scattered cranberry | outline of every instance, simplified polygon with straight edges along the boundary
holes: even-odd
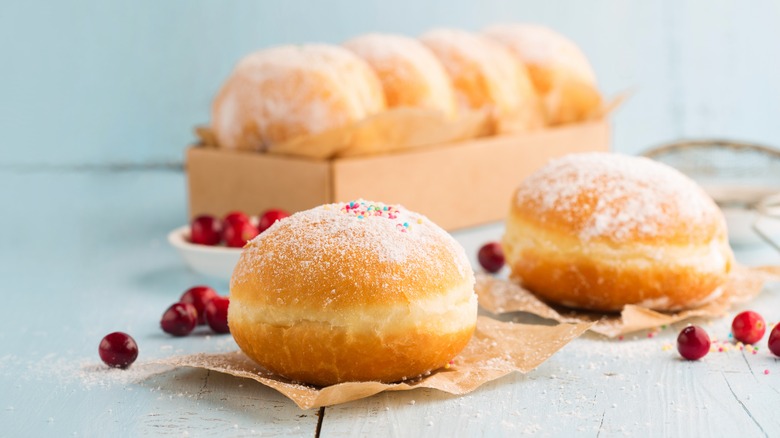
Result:
[[[755,344],[763,338],[766,330],[766,324],[762,316],[753,311],[745,311],[737,314],[732,323],[732,333],[735,339],[746,344]]]
[[[241,211],[232,211],[226,215],[223,219],[223,225],[231,224],[237,222],[250,222],[249,216],[245,213]]]
[[[99,345],[99,354],[102,361],[106,364],[111,367],[124,369],[131,365],[136,359],[138,355],[138,346],[134,339],[128,334],[121,332],[114,332],[105,336],[101,341]]]
[[[174,336],[185,336],[192,332],[196,326],[198,321],[198,316],[196,308],[193,304],[180,302],[170,306],[163,315],[160,323],[163,331]]]
[[[210,328],[217,333],[229,333],[228,321],[227,317],[229,304],[229,298],[217,296],[207,303],[205,311],[206,320]]]
[[[480,264],[487,272],[494,273],[499,272],[504,265],[505,260],[502,248],[498,242],[490,242],[481,247],[478,252],[478,260]]]
[[[259,218],[258,230],[259,234],[263,232],[273,225],[277,220],[283,219],[289,216],[289,213],[283,210],[275,209],[265,211]]]
[[[258,229],[248,221],[243,222],[225,223],[225,226],[223,230],[223,235],[226,246],[231,247],[241,248],[250,240],[258,235]]]
[[[210,215],[201,215],[192,220],[190,228],[190,240],[192,243],[213,246],[219,244],[221,240],[221,235],[220,231],[221,227],[219,220]]]
[[[188,303],[193,305],[197,311],[198,319],[198,324],[201,325],[206,323],[205,316],[205,308],[207,303],[213,298],[218,296],[217,292],[213,289],[207,286],[195,286],[184,292],[179,301],[183,303]]]
[[[768,342],[768,347],[771,352],[775,355],[780,357],[780,322],[774,328],[770,334]]]
[[[698,326],[691,325],[683,329],[680,333],[677,339],[677,349],[681,356],[689,360],[697,360],[705,356],[709,351],[711,343],[708,335],[705,330]]]

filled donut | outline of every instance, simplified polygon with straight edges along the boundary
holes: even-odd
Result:
[[[599,311],[618,311],[630,303],[658,310],[677,310],[699,306],[719,296],[733,264],[733,255],[728,243],[724,217],[712,199],[693,181],[676,170],[646,158],[604,153],[572,154],[552,161],[523,181],[513,198],[502,244],[512,276],[545,301],[569,307]]]
[[[477,308],[473,273],[463,249],[452,237],[425,217],[398,206],[360,200],[347,203],[329,204],[295,214],[277,222],[245,247],[231,279],[229,317],[230,331],[243,352],[266,369],[292,380],[321,386],[352,381],[396,382],[422,375],[446,365],[469,342],[476,324]]]

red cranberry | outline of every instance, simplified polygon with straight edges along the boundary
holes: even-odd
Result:
[[[191,243],[214,246],[219,244],[221,240],[221,235],[220,231],[221,227],[219,220],[210,215],[201,215],[192,220],[190,228],[190,239]]]
[[[768,342],[768,347],[771,352],[776,356],[780,356],[780,323],[778,323],[773,329],[770,334]]]
[[[195,286],[184,292],[179,301],[183,303],[188,303],[193,305],[197,311],[198,319],[198,324],[201,325],[206,323],[205,316],[205,308],[207,303],[213,298],[218,296],[217,292],[213,289],[207,286]]]
[[[683,329],[680,333],[677,339],[677,349],[681,356],[689,360],[697,360],[705,356],[709,351],[711,343],[708,335],[705,330],[698,326],[691,325]]]
[[[175,303],[169,307],[163,315],[160,323],[162,330],[174,336],[185,336],[193,331],[197,324],[198,318],[197,311],[194,305],[189,303]]]
[[[114,332],[105,336],[101,341],[99,345],[99,354],[103,362],[111,367],[124,369],[131,365],[136,359],[138,355],[138,346],[134,339],[128,334],[121,332]]]
[[[481,247],[478,252],[478,260],[480,264],[487,272],[494,273],[499,272],[504,265],[505,260],[502,248],[498,242],[490,242]]]
[[[223,231],[223,235],[226,246],[231,247],[241,248],[250,240],[258,235],[258,229],[248,221],[244,222],[240,222],[226,223]]]
[[[223,224],[230,224],[236,222],[250,222],[249,216],[245,213],[241,211],[232,211],[226,215],[223,219]]]
[[[732,323],[732,333],[735,339],[746,344],[754,344],[762,339],[766,331],[766,324],[762,316],[753,311],[745,311],[737,314]]]
[[[265,211],[260,217],[258,227],[259,234],[263,232],[273,225],[277,220],[283,219],[289,216],[289,213],[283,210],[275,209]]]
[[[229,333],[228,321],[227,317],[228,313],[229,301],[229,297],[220,297],[218,296],[209,301],[206,307],[205,313],[206,315],[206,321],[212,330],[217,333]]]

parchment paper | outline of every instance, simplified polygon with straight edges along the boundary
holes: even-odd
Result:
[[[701,307],[678,312],[661,312],[635,305],[628,305],[618,314],[589,312],[550,305],[542,301],[519,284],[511,280],[505,280],[482,274],[478,274],[476,289],[481,307],[495,315],[513,312],[525,312],[564,323],[577,323],[592,322],[590,330],[609,337],[613,337],[640,330],[649,329],[695,317],[717,317],[725,315],[733,305],[749,301],[759,294],[767,281],[780,281],[780,266],[749,267],[737,266],[732,273],[723,293],[719,298]]]
[[[168,358],[154,363],[170,366],[200,368],[254,380],[274,389],[288,397],[302,409],[307,409],[343,403],[367,397],[385,391],[401,391],[419,388],[431,388],[457,395],[469,393],[483,384],[500,378],[512,372],[526,373],[534,369],[571,341],[587,331],[592,322],[580,322],[573,324],[559,324],[554,326],[518,324],[498,321],[488,317],[479,316],[475,333],[470,342],[447,369],[439,369],[427,376],[399,383],[388,384],[377,382],[350,382],[321,388],[292,382],[261,368],[240,351],[221,354],[198,354]]]

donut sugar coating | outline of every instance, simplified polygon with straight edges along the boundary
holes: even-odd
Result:
[[[376,33],[369,33],[347,41],[342,45],[356,54],[370,65],[379,78],[383,88],[388,108],[403,107],[419,108],[437,111],[450,119],[457,115],[457,108],[454,90],[450,79],[442,65],[431,50],[414,38],[400,35]]]
[[[495,122],[496,133],[520,132],[540,127],[543,120],[539,99],[524,66],[508,49],[480,34],[456,29],[441,28],[429,31],[419,37],[420,41],[432,50],[444,66],[452,81],[460,107],[464,109],[476,110],[490,109]]]
[[[231,279],[228,321],[231,333],[242,351],[264,368],[291,380],[321,386],[353,381],[395,382],[420,376],[447,365],[468,343],[475,329],[477,310],[473,271],[463,249],[452,237],[425,217],[399,206],[359,200],[347,203],[328,204],[298,213],[279,221],[246,245]]]
[[[483,34],[507,48],[525,64],[535,88],[542,100],[548,125],[557,125],[584,121],[598,115],[603,107],[602,99],[597,87],[596,78],[590,63],[579,47],[566,37],[544,26],[533,24],[497,24],[484,29]]]
[[[666,312],[699,306],[720,296],[733,264],[733,255],[728,243],[725,220],[717,205],[695,182],[673,168],[646,158],[604,153],[571,154],[550,162],[523,181],[512,200],[502,244],[511,275],[544,301],[568,307],[597,311],[619,311],[629,303]]]
[[[212,127],[219,147],[230,149],[263,151],[269,147],[301,136],[312,135],[352,124],[384,110],[386,106],[380,82],[373,70],[360,58],[343,47],[323,44],[291,45],[271,48],[252,53],[241,60],[217,94],[212,106]]]

